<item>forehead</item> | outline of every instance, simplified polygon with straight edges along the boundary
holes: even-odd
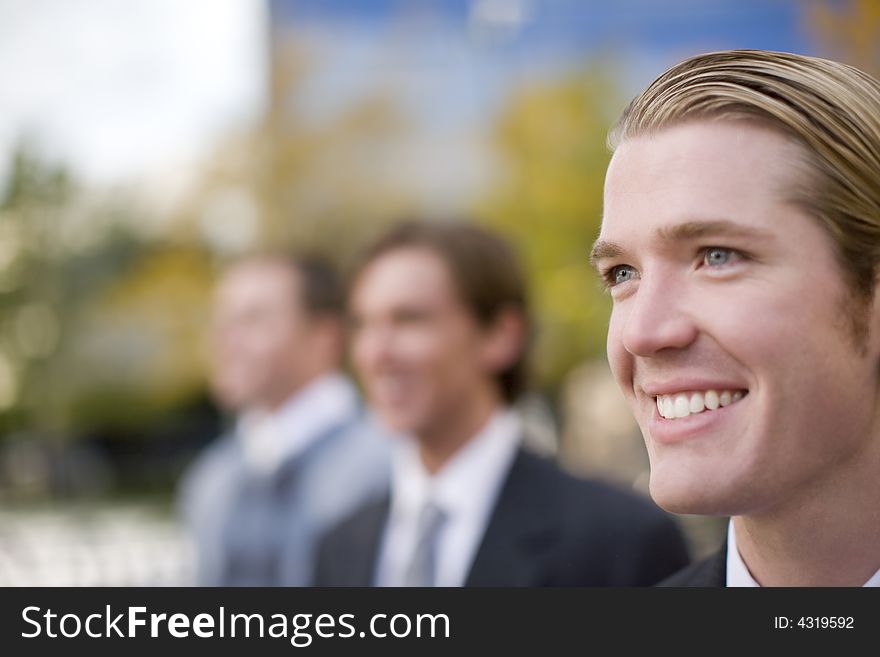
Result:
[[[355,309],[361,311],[399,304],[453,303],[458,298],[448,265],[441,256],[428,247],[407,246],[394,249],[380,255],[367,266],[358,277],[353,292],[352,299]]]
[[[239,264],[225,273],[217,285],[215,295],[216,304],[220,307],[237,307],[245,305],[268,304],[285,305],[289,304],[294,307],[298,292],[299,278],[293,268],[279,262],[265,261],[256,261]]]
[[[786,204],[786,194],[802,171],[802,155],[798,147],[776,131],[745,121],[710,121],[684,124],[627,140],[615,152],[606,175],[604,212],[601,239],[617,241],[687,222],[730,221],[757,229],[772,230],[780,226],[775,220],[779,207]]]

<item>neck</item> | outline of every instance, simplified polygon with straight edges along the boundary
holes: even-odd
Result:
[[[500,406],[500,402],[495,394],[473,396],[468,404],[453,412],[446,413],[442,420],[429,429],[420,432],[416,437],[419,443],[421,459],[427,471],[432,474],[438,471],[465,445],[483,429]]]
[[[856,454],[845,466],[833,467],[833,474],[792,496],[785,504],[767,512],[735,517],[736,546],[754,579],[763,586],[861,586],[880,569],[880,482],[880,440],[874,440],[869,453]]]
[[[274,392],[272,395],[268,395],[258,407],[259,410],[270,413],[275,413],[290,400],[296,395],[300,393],[307,387],[321,377],[334,371],[332,368],[322,368],[311,372],[301,373],[298,377],[289,379],[286,386],[282,389]]]

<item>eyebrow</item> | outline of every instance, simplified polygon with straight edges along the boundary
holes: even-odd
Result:
[[[589,258],[591,264],[594,269],[599,269],[598,265],[600,261],[619,257],[624,252],[620,246],[613,242],[597,239],[593,245]]]
[[[680,242],[703,238],[711,236],[743,238],[768,241],[774,239],[774,235],[769,231],[744,225],[728,220],[713,220],[689,221],[671,226],[660,227],[656,232],[657,237],[665,242]],[[596,269],[602,260],[616,258],[623,254],[624,250],[619,244],[610,241],[598,239],[593,245],[590,255],[590,263]]]

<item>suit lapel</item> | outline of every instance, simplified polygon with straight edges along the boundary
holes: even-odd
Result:
[[[386,495],[375,503],[370,505],[359,515],[350,535],[351,546],[362,546],[362,549],[347,550],[346,556],[349,561],[347,568],[350,574],[348,585],[366,587],[375,585],[375,575],[378,562],[380,545],[390,510],[390,496]]]
[[[689,585],[697,587],[725,587],[727,583],[727,542],[725,541],[718,552],[717,552],[702,562],[701,567],[697,569]]]
[[[706,558],[687,567],[658,584],[659,587],[725,587],[727,579],[727,544],[726,539],[720,549]]]
[[[553,505],[545,503],[547,491],[545,469],[540,467],[539,458],[520,449],[515,458],[499,496],[464,586],[534,586],[540,583],[535,581],[538,574],[536,570],[540,563],[539,555],[553,546],[557,535],[553,514]]]

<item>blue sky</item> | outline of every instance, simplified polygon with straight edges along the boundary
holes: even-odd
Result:
[[[419,18],[423,24],[432,23],[452,31],[465,31],[476,13],[482,13],[501,17],[518,13],[526,18],[510,52],[555,49],[584,54],[596,49],[616,45],[652,50],[679,50],[690,44],[712,43],[719,48],[746,47],[809,52],[811,45],[800,21],[806,2],[795,0],[618,0],[610,1],[546,0],[270,0],[275,25],[355,24],[378,35],[394,24]]]
[[[391,81],[403,102],[425,121],[426,126],[485,120],[512,86],[533,79],[547,78],[584,65],[596,57],[613,68],[623,92],[631,95],[672,63],[688,55],[709,50],[731,48],[757,48],[812,53],[813,48],[803,15],[805,2],[789,0],[624,0],[598,2],[567,0],[270,0],[273,32],[308,43],[319,54],[320,70],[308,89],[306,101],[320,114],[344,105],[360,93]]]

